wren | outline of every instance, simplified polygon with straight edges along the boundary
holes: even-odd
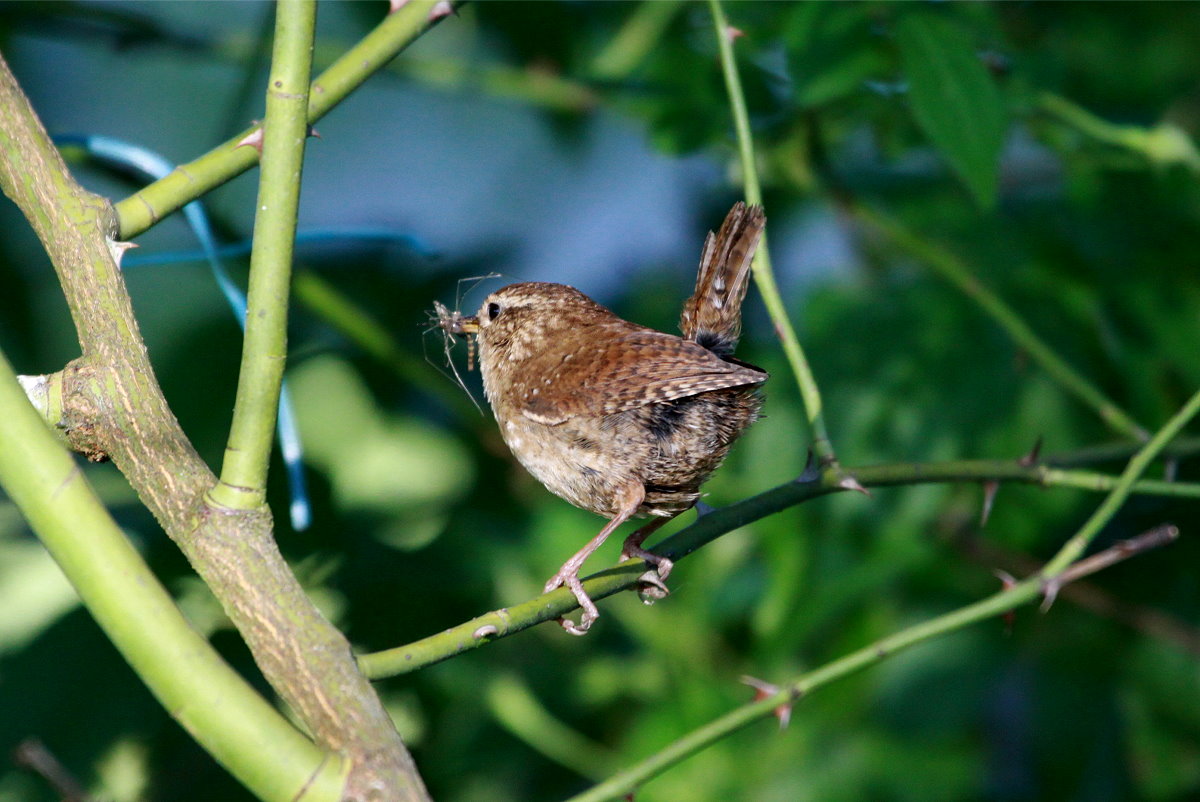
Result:
[[[475,337],[484,388],[503,438],[520,463],[550,491],[579,507],[609,518],[609,522],[546,583],[545,593],[565,584],[583,609],[579,624],[559,619],[569,633],[583,635],[600,614],[578,578],[583,563],[615,529],[630,518],[651,516],[655,519],[628,536],[620,559],[641,558],[655,567],[642,577],[645,596],[662,598],[672,561],[640,548],[644,539],[669,519],[697,504],[700,486],[722,462],[733,442],[758,418],[762,400],[756,389],[769,377],[765,371],[731,357],[741,331],[741,306],[747,290],[751,263],[766,220],[761,207],[736,203],[717,233],[707,234],[693,295],[683,305],[679,337],[625,321],[569,285],[540,282],[513,283],[487,296],[476,316],[465,316],[437,305],[438,323],[447,333]]]

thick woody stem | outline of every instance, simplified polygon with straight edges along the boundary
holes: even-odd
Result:
[[[352,766],[347,788],[364,796],[370,787],[386,789],[393,799],[426,799],[419,776],[372,687],[356,668],[347,640],[313,607],[274,544],[270,516],[263,510],[226,511],[210,507],[203,498],[216,481],[178,425],[159,388],[136,322],[109,237],[116,231],[116,217],[105,200],[84,191],[72,178],[4,61],[0,59],[0,132],[3,136],[0,181],[30,221],[53,262],[76,325],[83,356],[63,370],[63,403],[67,419],[87,422],[94,442],[110,457],[221,602],[246,641],[265,676],[323,746],[349,756]],[[257,759],[271,761],[269,752]]]

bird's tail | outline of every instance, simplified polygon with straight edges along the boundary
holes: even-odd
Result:
[[[694,341],[721,356],[731,355],[741,334],[741,306],[748,287],[751,263],[765,224],[765,216],[761,206],[748,206],[740,201],[731,209],[717,234],[709,233],[705,242],[694,292],[684,305],[680,325],[684,338]]]

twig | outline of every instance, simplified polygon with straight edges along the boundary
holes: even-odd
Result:
[[[1042,575],[1045,582],[1052,586],[1057,577],[1081,556],[1104,525],[1108,522],[1130,493],[1135,482],[1162,450],[1200,410],[1200,391],[1197,391],[1188,401],[1131,459],[1110,493],[1089,519],[1045,567]]]
[[[1088,582],[1075,581],[1063,588],[1059,594],[1061,598],[1095,615],[1116,621],[1140,633],[1175,645],[1200,658],[1200,630],[1186,622],[1160,610],[1143,604],[1132,604]],[[1028,555],[1010,551],[981,538],[967,537],[954,540],[967,556],[980,566],[1006,568],[1010,571],[1022,574],[1033,574],[1041,565]]]
[[[255,165],[259,155],[255,148],[238,147],[256,129],[251,126],[192,162],[182,165],[164,179],[155,182],[115,205],[121,237],[127,239],[145,231],[164,217]],[[309,125],[316,122],[397,54],[441,18],[430,19],[430,13],[438,0],[413,0],[402,9],[389,15],[373,30],[312,82],[307,118]]]
[[[211,753],[241,781],[262,797],[336,798],[341,786],[339,761],[329,759],[232,670],[189,625],[26,398],[7,361],[0,357],[0,483],[25,515],[101,627],[167,709]],[[291,576],[268,540],[249,552],[230,554],[248,542],[234,522],[224,532],[235,546],[226,551],[216,542],[200,554],[196,522],[196,503],[211,476],[189,445],[155,382],[121,276],[105,237],[109,207],[75,183],[4,60],[0,57],[0,186],[27,216],[51,258],[69,304],[84,356],[67,367],[64,390],[75,404],[94,403],[105,411],[84,418],[140,496],[208,581],[214,576],[214,564],[233,565],[262,585],[264,576],[276,568],[285,573],[271,576],[275,600],[282,605],[308,603],[297,583],[292,594],[275,577]],[[279,620],[272,632],[249,632],[251,647],[296,648]],[[227,605],[243,588],[229,582],[214,584],[214,591]],[[299,614],[289,605],[289,621]]]
[[[1061,586],[1071,583],[1144,552],[1167,544],[1178,538],[1179,530],[1174,525],[1164,524],[1136,537],[1119,543],[1103,551],[1075,563],[1057,577]]]
[[[779,691],[733,711],[693,731],[661,751],[568,802],[596,802],[616,798],[635,789],[638,785],[739,729],[791,703],[820,686],[859,671],[913,645],[1010,611],[1042,595],[1049,602],[1062,584],[1174,539],[1177,533],[1172,526],[1164,526],[1081,563],[1074,571],[1071,565],[1126,499],[1138,475],[1200,409],[1200,390],[1133,456],[1117,483],[1083,526],[1068,540],[1038,574],[1016,584],[1006,580],[1004,589],[987,598],[914,626],[858,650],[781,687]]]
[[[1014,343],[1029,355],[1056,384],[1092,409],[1116,433],[1144,443],[1149,434],[1137,422],[1099,389],[1074,369],[1040,338],[1017,312],[969,271],[966,265],[949,251],[911,232],[896,220],[861,203],[849,201],[848,208],[858,220],[881,233],[897,246],[911,254],[951,283],[1003,329]]]
[[[89,802],[89,798],[83,787],[39,738],[28,738],[19,743],[13,753],[13,760],[16,765],[41,777],[64,802]]]
[[[1039,578],[1034,576],[986,599],[889,636],[779,687],[777,692],[765,695],[759,692],[757,700],[732,711],[686,735],[659,752],[571,799],[567,802],[600,802],[622,798],[650,779],[718,741],[758,720],[775,715],[781,706],[788,706],[821,687],[870,667],[911,646],[1007,612],[1038,597],[1042,587]],[[1138,544],[1132,550],[1126,543],[1113,548],[1121,555],[1115,559],[1107,558],[1092,565],[1089,571],[1073,575],[1073,579],[1170,541],[1162,530],[1174,531],[1174,527],[1162,527],[1129,542]]]
[[[574,596],[561,590],[500,610],[493,611],[411,644],[362,655],[358,658],[361,669],[373,679],[408,673],[564,615],[575,608]],[[1121,478],[1088,472],[1049,469],[1043,465],[1023,465],[1017,460],[976,460],[940,463],[879,465],[856,468],[851,472],[864,487],[886,487],[946,482],[1012,482],[1110,492],[1119,486]],[[677,561],[726,533],[787,508],[818,497],[849,490],[838,472],[828,469],[779,486],[725,508],[713,510],[659,544],[653,551]],[[644,562],[633,560],[589,576],[583,581],[589,596],[598,600],[638,585],[638,578],[646,569]],[[1131,484],[1132,493],[1200,498],[1200,484],[1142,480]],[[1192,452],[1200,451],[1200,442],[1192,442]],[[1054,459],[1072,459],[1066,453]]]
[[[754,278],[798,385],[806,416],[813,439],[812,448],[822,466],[836,465],[836,457],[826,428],[822,399],[818,386],[791,322],[777,286],[771,264],[767,234],[763,234],[752,265]],[[723,73],[733,116],[747,202],[762,205],[763,199],[758,177],[754,146],[745,99],[733,50],[731,30],[718,0],[709,0]]]
[[[232,422],[219,482],[208,494],[215,506],[236,510],[253,510],[264,505],[268,469],[286,357],[289,287],[304,154],[308,130],[307,109],[315,19],[315,0],[290,0],[279,4],[266,104],[267,113],[261,132],[262,161],[250,267],[244,344]]]

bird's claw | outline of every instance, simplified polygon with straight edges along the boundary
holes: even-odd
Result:
[[[644,604],[650,605],[670,594],[665,582],[673,568],[673,561],[668,558],[653,554],[639,548],[631,553],[626,552],[621,554],[621,562],[635,557],[644,560],[652,565],[651,569],[642,574],[639,578],[638,596]]]
[[[666,597],[670,592],[658,570],[652,569],[639,576],[638,596],[644,604],[649,605]]]
[[[577,574],[564,575],[560,572],[549,579],[545,585],[543,592],[549,593],[564,585],[573,594],[582,611],[582,615],[578,625],[564,617],[560,617],[556,620],[568,634],[579,636],[585,635],[589,630],[592,624],[599,616],[599,612],[594,603],[585,591]]]
[[[571,619],[562,618],[556,619],[565,632],[572,635],[579,636],[586,635],[595,619],[596,618],[588,618],[585,613],[578,626]]]

